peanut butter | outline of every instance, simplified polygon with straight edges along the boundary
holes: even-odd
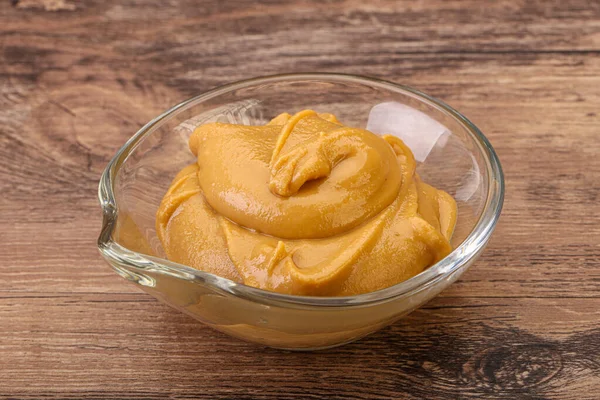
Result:
[[[401,282],[421,272],[447,255],[452,249],[449,243],[457,217],[456,203],[451,196],[422,182],[415,171],[416,162],[409,148],[399,139],[390,135],[380,136],[366,130],[344,126],[332,115],[306,110],[293,115],[281,114],[262,127],[219,123],[204,124],[196,129],[189,140],[190,149],[197,158],[197,163],[184,168],[174,179],[157,212],[156,227],[168,259],[248,285],[276,292],[300,295],[335,296],[351,295],[375,291]]]

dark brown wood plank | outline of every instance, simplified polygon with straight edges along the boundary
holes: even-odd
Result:
[[[124,1],[15,0],[0,3],[0,296],[0,398],[266,398],[401,398],[596,399],[600,389],[600,180],[600,140],[600,3],[583,0],[553,1],[309,1]],[[355,344],[319,353],[288,353],[250,345],[224,336],[161,304],[116,276],[99,256],[95,247],[101,216],[96,200],[97,178],[112,155],[142,124],[175,103],[219,84],[263,74],[311,70],[367,74],[414,86],[446,101],[472,119],[488,135],[503,162],[507,187],[504,214],[489,247],[472,269],[439,297],[398,323]]]
[[[268,349],[232,340],[141,294],[67,294],[39,293],[35,295],[13,294],[0,298],[1,335],[0,366],[4,378],[10,393],[18,396],[39,393],[62,397],[110,398],[121,396],[125,385],[128,397],[159,398],[170,395],[185,397],[201,396],[247,398],[296,398],[302,395],[363,398],[381,397],[396,398],[399,393],[406,393],[408,398],[478,398],[489,396],[500,398],[584,398],[600,384],[600,362],[595,348],[600,344],[597,302],[587,299],[573,299],[567,303],[534,299],[437,299],[394,326],[354,344],[337,349],[315,353],[291,353]],[[36,312],[24,314],[14,308],[23,305]],[[32,355],[14,359],[14,354]]]
[[[599,34],[598,19],[600,8],[597,3],[584,0],[558,1],[444,1],[422,2],[379,0],[368,2],[356,0],[337,0],[322,2],[313,0],[282,2],[270,0],[255,1],[197,2],[190,0],[165,3],[158,1],[145,2],[143,6],[137,1],[68,1],[30,0],[18,1],[12,8],[8,2],[3,2],[4,30],[9,34],[18,33],[28,37],[69,38],[72,42],[93,45],[92,49],[99,49],[104,41],[119,44],[116,52],[151,57],[170,48],[176,53],[195,47],[203,50],[198,54],[215,60],[213,65],[226,64],[231,48],[258,50],[257,57],[277,51],[280,55],[295,56],[308,53],[314,57],[327,55],[346,60],[344,51],[353,46],[355,53],[372,52],[375,43],[379,53],[459,51],[466,52],[549,51],[597,51]],[[63,3],[54,14],[42,11],[58,3]],[[44,24],[44,31],[33,28],[40,22]],[[94,36],[94,32],[103,33],[102,37]]]

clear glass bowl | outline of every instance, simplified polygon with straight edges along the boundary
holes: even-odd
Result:
[[[336,74],[291,74],[258,78],[226,85],[176,105],[144,126],[119,150],[102,175],[99,187],[99,196],[103,212],[103,226],[98,242],[100,252],[117,273],[165,303],[220,331],[242,339],[278,348],[311,350],[335,346],[353,341],[392,323],[434,297],[462,275],[483,251],[498,220],[503,202],[504,184],[500,163],[491,145],[481,132],[461,114],[442,102],[411,88],[371,78]],[[263,124],[279,113],[312,109],[335,114],[346,126],[365,127],[374,106],[384,103],[421,112],[416,114],[446,131],[421,157],[417,171],[425,181],[453,195],[458,202],[458,221],[452,241],[455,249],[450,255],[415,277],[394,286],[370,293],[345,297],[309,297],[285,295],[257,289],[167,260],[155,233],[155,212],[172,179],[180,169],[195,161],[188,147],[188,138],[195,126],[211,121]]]

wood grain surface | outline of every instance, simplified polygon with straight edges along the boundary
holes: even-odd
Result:
[[[385,1],[381,0],[309,1],[134,1],[4,0],[0,4],[0,398],[165,398],[272,399],[319,398],[496,399],[600,399],[600,2],[584,0],[540,1]],[[370,75],[414,86],[453,105],[478,125],[494,144],[505,169],[507,189],[503,216],[490,245],[478,263],[447,291],[398,323],[357,343],[318,353],[290,353],[255,346],[224,336],[157,302],[113,273],[99,256],[95,244],[101,221],[96,196],[98,177],[112,155],[139,127],[162,110],[219,84],[259,75],[303,71],[327,71]]]

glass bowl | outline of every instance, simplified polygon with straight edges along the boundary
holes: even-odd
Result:
[[[458,112],[442,102],[411,88],[372,78],[337,74],[310,73],[282,75],[258,78],[226,85],[178,104],[144,126],[120,149],[104,171],[99,184],[99,197],[103,212],[103,225],[98,241],[99,251],[117,273],[165,303],[222,332],[252,342],[283,349],[314,350],[348,343],[390,324],[422,305],[446,288],[471,266],[486,246],[500,215],[504,192],[503,175],[499,161],[491,145],[478,128]],[[313,297],[285,295],[254,288],[167,260],[155,233],[155,213],[171,181],[179,170],[195,161],[188,147],[188,138],[195,127],[206,122],[231,122],[247,124],[263,124],[281,112],[294,113],[304,109],[333,113],[346,125],[401,135],[419,159],[418,172],[424,181],[451,194],[458,203],[458,221],[452,241],[455,250],[445,258],[418,275],[399,284],[372,293],[343,297]]]

